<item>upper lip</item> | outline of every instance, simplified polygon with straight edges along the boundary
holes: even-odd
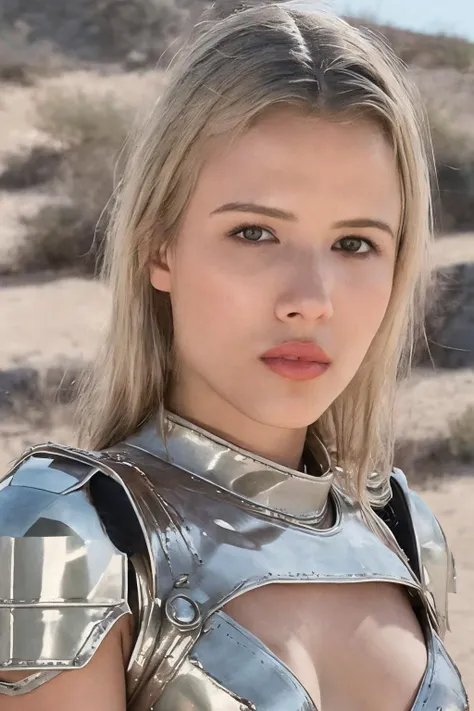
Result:
[[[280,358],[291,357],[306,361],[329,364],[331,361],[328,355],[314,342],[298,340],[284,342],[268,350],[260,357],[264,358]]]

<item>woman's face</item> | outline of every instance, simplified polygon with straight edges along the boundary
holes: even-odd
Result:
[[[150,270],[153,287],[171,294],[178,372],[173,398],[181,403],[199,402],[199,408],[212,409],[215,420],[233,413],[264,425],[280,428],[303,428],[316,420],[344,390],[358,369],[384,317],[391,294],[401,207],[399,175],[394,154],[378,126],[367,121],[340,124],[287,109],[269,114],[236,139],[216,138],[207,148],[200,175],[175,244],[166,256],[166,264],[154,264]],[[273,359],[261,359],[267,351],[289,341],[289,350]],[[321,348],[328,358],[312,348],[311,344]],[[313,359],[308,365],[294,358]]]

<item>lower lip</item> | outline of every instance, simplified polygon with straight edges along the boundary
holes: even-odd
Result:
[[[312,380],[320,376],[326,372],[329,367],[329,363],[313,362],[315,361],[294,360],[282,358],[262,358],[263,363],[269,367],[275,373],[285,378],[298,381]]]

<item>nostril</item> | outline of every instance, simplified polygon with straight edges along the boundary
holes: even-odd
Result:
[[[288,314],[288,318],[293,318],[297,316],[298,314],[298,312],[291,312]]]

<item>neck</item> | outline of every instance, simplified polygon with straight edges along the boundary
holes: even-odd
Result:
[[[173,393],[170,399],[170,411],[227,441],[243,449],[281,465],[294,469],[300,469],[306,436],[307,428],[293,429],[286,429],[270,426],[248,417],[227,403],[222,401],[216,394],[208,391],[204,394],[193,393],[193,397],[186,397],[182,389]]]

